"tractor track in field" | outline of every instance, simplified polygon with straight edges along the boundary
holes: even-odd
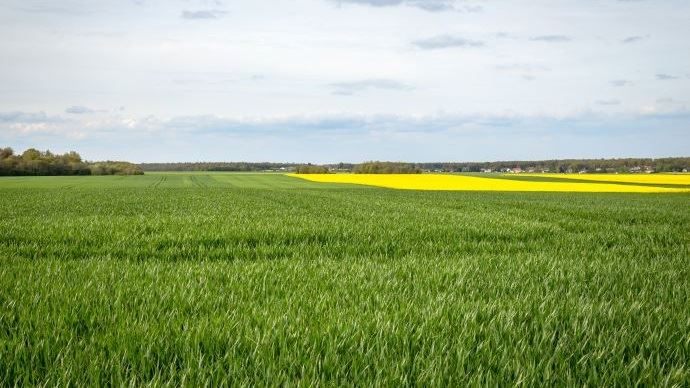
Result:
[[[157,188],[163,183],[166,181],[167,181],[167,176],[161,176],[159,179],[151,183],[148,187],[151,188]]]
[[[193,185],[194,185],[200,188],[208,188],[208,185],[204,182],[201,181],[197,176],[193,175],[191,175],[190,179]],[[206,177],[208,176],[203,176]]]

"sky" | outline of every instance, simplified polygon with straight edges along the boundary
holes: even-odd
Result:
[[[0,0],[0,146],[10,146],[20,152],[30,147],[57,152],[78,151],[88,160],[126,160],[135,162],[256,161],[333,163],[373,160],[417,161],[475,161],[573,158],[690,156],[690,2],[686,0],[127,0],[76,1]]]

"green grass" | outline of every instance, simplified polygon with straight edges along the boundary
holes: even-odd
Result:
[[[198,174],[149,174],[138,177],[62,177],[0,178],[0,385],[342,385],[599,385],[689,385],[690,375],[690,194],[481,193],[397,191],[356,186],[319,184],[274,174]]]
[[[218,173],[214,172],[192,173],[162,172],[136,176],[47,176],[34,177],[30,176],[18,177],[0,177],[0,189],[105,189],[122,188],[133,189],[156,188],[214,188],[218,189],[239,188],[255,189],[259,188],[274,189],[295,189],[299,188],[328,189],[345,186],[329,184],[318,184],[280,174],[262,173]]]

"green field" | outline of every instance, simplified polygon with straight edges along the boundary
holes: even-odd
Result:
[[[276,174],[148,174],[144,176],[0,178],[0,386],[131,385],[410,385],[433,386],[495,385],[684,386],[690,385],[690,194],[481,193],[399,191],[358,186],[320,184]]]

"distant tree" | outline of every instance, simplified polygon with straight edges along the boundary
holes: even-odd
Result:
[[[29,148],[22,153],[22,159],[26,161],[38,160],[41,156],[41,152],[33,148]]]
[[[98,162],[93,164],[89,166],[91,175],[143,175],[144,173],[139,166],[128,162],[116,161],[108,161],[104,162]]]
[[[0,175],[80,175],[103,174],[124,174],[131,175],[144,173],[140,167],[134,164],[126,162],[106,162],[90,163],[84,162],[79,154],[73,151],[60,155],[49,151],[41,152],[33,148],[27,149],[19,156],[15,155],[11,148],[8,147],[4,148],[0,148]]]
[[[354,173],[367,174],[412,174],[421,173],[422,169],[414,164],[410,163],[394,162],[388,162],[372,161],[370,162],[366,162],[356,165],[353,170]]]
[[[13,156],[14,152],[12,148],[8,147],[4,147],[6,148],[0,148],[0,159],[6,159],[12,156]]]
[[[299,174],[322,174],[329,173],[329,169],[327,167],[323,166],[313,165],[311,163],[304,165],[300,165],[296,167],[295,172]]]
[[[296,169],[300,164],[288,163],[276,163],[260,162],[256,163],[240,162],[194,162],[190,163],[143,163],[138,165],[144,171],[291,171]]]
[[[71,151],[64,155],[64,158],[70,163],[81,163],[82,161],[81,157],[78,153],[74,151]]]
[[[359,164],[341,163],[322,166],[332,170],[347,170],[360,173],[389,173],[393,172],[402,173],[413,173],[425,171],[477,172],[488,169],[492,171],[500,171],[517,166],[521,166],[525,169],[533,169],[537,172],[546,171],[553,173],[579,172],[584,170],[589,173],[601,173],[630,172],[633,167],[649,167],[656,171],[680,172],[684,169],[690,169],[690,158],[686,157],[673,158],[643,159],[639,158],[619,159],[582,159],[527,161],[504,161],[459,163],[449,162],[417,163],[367,162]],[[216,162],[199,162],[195,163],[151,163],[138,165],[145,171],[296,171],[301,164],[279,163]]]

